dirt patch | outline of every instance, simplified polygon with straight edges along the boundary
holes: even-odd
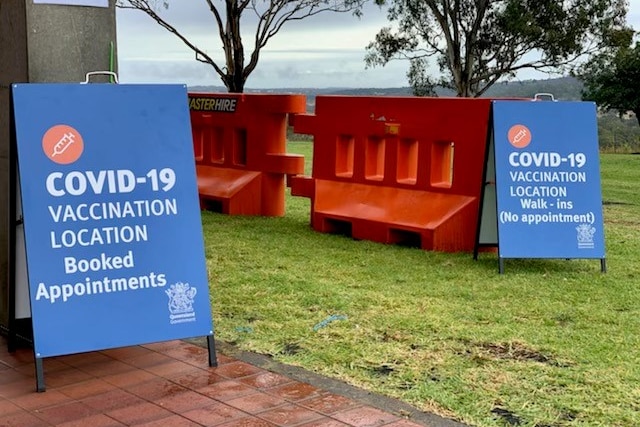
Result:
[[[501,406],[495,406],[490,412],[498,419],[499,419],[507,426],[517,426],[522,425],[525,421],[514,412]],[[567,410],[560,415],[560,424],[543,424],[537,423],[532,426],[534,427],[559,427],[564,426],[576,419],[577,413],[571,410]]]
[[[289,343],[285,343],[282,349],[279,353],[282,355],[291,355],[289,356],[295,355],[303,351],[305,349],[297,343],[293,342],[287,342]]]
[[[373,373],[377,375],[381,375],[384,376],[390,375],[395,372],[395,369],[393,365],[385,363],[382,364],[377,366],[370,367],[372,368],[368,369]]]
[[[534,349],[521,342],[509,342],[507,343],[476,343],[472,345],[475,351],[479,356],[493,359],[522,361],[531,362],[537,362],[553,366],[564,367],[569,365],[565,363],[561,363],[553,356]]]
[[[505,422],[505,424],[512,426],[517,426],[522,424],[522,420],[514,413],[504,408],[499,407],[495,407],[491,410],[491,414],[492,413]]]

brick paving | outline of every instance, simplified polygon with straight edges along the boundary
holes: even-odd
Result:
[[[294,427],[411,427],[460,425],[443,419],[433,418],[434,423],[408,419],[398,410],[381,408],[312,383],[306,382],[218,353],[218,367],[208,367],[208,349],[190,342],[179,340],[43,359],[46,392],[36,393],[35,370],[32,350],[25,347],[9,354],[5,337],[0,337],[0,427],[86,426],[90,427],[133,426],[153,426]]]

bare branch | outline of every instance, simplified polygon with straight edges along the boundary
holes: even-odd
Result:
[[[247,79],[257,66],[261,51],[273,37],[281,31],[287,22],[300,20],[326,12],[352,12],[358,16],[365,0],[223,0],[219,6],[212,0],[205,1],[215,21],[217,29],[217,36],[222,43],[222,49],[224,53],[224,64],[218,63],[202,49],[197,46],[175,27],[156,12],[159,7],[159,0],[118,0],[118,7],[139,10],[145,13],[168,31],[180,39],[187,47],[195,52],[198,61],[211,65],[220,76],[228,90],[234,92],[242,92]],[[252,21],[244,18],[247,10],[257,17],[249,62],[245,64],[245,47],[242,38],[241,25]],[[162,6],[167,7],[170,0],[164,0]],[[180,3],[175,1],[178,8]]]
[[[196,60],[209,64],[214,68],[216,72],[223,77],[224,73],[209,55],[194,44],[186,37],[174,27],[157,14],[153,7],[148,0],[126,0],[126,4],[122,3],[118,3],[118,7],[129,9],[136,9],[145,13],[154,20],[162,27],[177,37],[196,54]]]

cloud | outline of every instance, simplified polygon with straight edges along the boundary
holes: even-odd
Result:
[[[386,12],[369,3],[361,20],[348,13],[325,13],[304,20],[288,22],[262,51],[259,64],[247,81],[247,88],[328,87],[394,87],[407,85],[406,75],[408,64],[404,62],[393,62],[384,67],[365,69],[364,58],[366,45],[373,40],[380,28],[387,25]],[[191,85],[221,85],[220,79],[210,66],[196,61],[194,53],[179,40],[142,12],[129,10],[117,9],[118,56],[120,80],[124,82],[181,82]],[[185,1],[177,2],[169,2],[169,9],[162,11],[163,15],[192,41],[222,64],[223,55],[215,21],[205,2]],[[631,0],[628,20],[636,29],[640,29],[640,0]],[[244,34],[245,43],[253,39],[253,34]],[[247,58],[251,51],[250,46],[246,46]],[[522,78],[544,78],[545,75],[536,77],[527,76]]]
[[[397,63],[389,67],[366,70],[364,62],[365,48],[385,22],[384,13],[375,6],[367,6],[364,17],[359,19],[348,13],[325,13],[299,21],[293,21],[286,24],[261,52],[259,65],[247,81],[247,88],[285,88],[293,85],[301,87],[385,87],[406,85],[406,64]],[[195,61],[194,53],[177,38],[161,27],[142,12],[123,9],[117,9],[117,22],[119,67],[120,80],[124,82],[184,82],[189,85],[220,85],[221,81],[210,66]],[[163,11],[167,19],[215,60],[223,62],[223,53],[216,26],[211,14],[200,2],[184,2]],[[252,48],[246,43],[254,38],[252,34],[244,36],[247,60]]]
[[[165,83],[186,84],[189,86],[200,85],[223,86],[221,80],[211,67],[205,64],[192,60],[150,59],[119,60],[119,69],[120,81],[126,83]]]

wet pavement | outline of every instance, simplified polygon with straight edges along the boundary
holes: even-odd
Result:
[[[6,337],[0,339],[0,427],[83,426],[95,427],[140,425],[169,427],[180,426],[268,427],[275,426],[334,427],[453,427],[461,424],[418,410],[402,402],[371,393],[295,367],[280,364],[264,356],[239,351],[218,341],[217,367],[208,367],[208,352],[204,340],[178,340],[43,359],[46,391],[41,393],[36,392],[35,368],[32,350],[26,347],[9,354]]]

